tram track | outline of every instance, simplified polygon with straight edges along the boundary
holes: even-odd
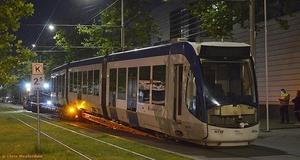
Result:
[[[154,160],[154,158],[147,156],[123,147],[107,142],[79,132],[62,126],[56,124],[49,121],[43,120],[41,118],[40,122],[50,125],[58,129],[66,131],[72,134],[74,134],[78,136],[83,137],[95,142],[121,150],[132,154],[136,156],[141,157],[145,159]],[[76,149],[56,138],[52,134],[52,136],[46,133],[48,131],[41,131],[40,133],[50,139],[65,147],[84,158],[90,160],[94,159],[92,158],[81,151],[78,150],[80,149]],[[12,113],[6,113],[8,114],[13,118],[17,120],[28,127],[32,129],[37,131],[37,128],[33,126],[32,122],[25,122],[23,118],[23,121],[22,118],[12,115]],[[37,120],[37,118],[31,115],[30,115],[23,113],[21,114],[34,120]]]
[[[230,147],[226,148],[210,147],[201,146],[190,143],[169,141],[164,141],[156,140],[146,137],[145,140],[139,140],[142,138],[129,138],[129,139],[146,145],[151,146],[160,150],[190,158],[197,160],[212,159],[234,159],[238,158],[245,159],[258,159],[263,160],[268,158],[272,159],[277,156],[287,157],[290,159],[294,159],[294,157],[290,157],[285,153],[279,150],[274,149],[255,145],[240,147]],[[94,129],[86,128],[94,131]]]
[[[89,157],[79,151],[78,151],[75,149],[67,145],[51,136],[47,134],[46,133],[41,131],[40,133],[50,139],[67,148],[81,156],[89,160],[91,160],[93,159]],[[10,114],[11,117],[14,118],[25,125],[32,129],[37,131],[37,128],[36,128],[22,120]]]
[[[62,125],[57,125],[69,130],[60,129],[52,125],[53,124],[56,125],[62,121],[60,120],[56,124],[56,118],[46,116],[51,119],[43,119],[47,117],[41,116],[43,118],[41,122],[50,126],[52,126],[59,130],[58,132],[64,131],[69,134],[70,137],[74,130],[73,127],[79,128],[82,130],[75,130],[79,133],[85,135],[83,132],[94,133],[92,134],[98,135],[105,134],[119,139],[123,139],[136,142],[141,144],[147,146],[161,150],[197,160],[210,159],[229,159],[233,158],[254,159],[272,159],[276,157],[284,157],[288,159],[297,159],[300,157],[291,156],[281,150],[275,149],[271,147],[265,147],[257,145],[253,145],[245,147],[214,148],[209,148],[201,146],[197,146],[189,144],[173,142],[174,141],[163,141],[154,139],[147,137],[139,136],[129,133],[125,133],[121,131],[117,131],[91,122],[78,122],[64,121]],[[4,114],[22,115],[32,119],[25,122],[34,126],[33,123],[36,124],[36,115],[29,113],[22,112],[18,111],[9,111]],[[43,126],[41,131],[48,133]],[[79,137],[87,138],[84,136],[76,135]],[[83,151],[77,148],[75,150]],[[5,112],[1,112],[2,115]],[[82,142],[86,142],[83,139]],[[159,157],[154,159],[160,159]],[[22,116],[20,119],[23,120]],[[55,138],[52,134],[51,136]],[[73,146],[68,144],[66,145]],[[91,137],[94,138],[98,137]]]

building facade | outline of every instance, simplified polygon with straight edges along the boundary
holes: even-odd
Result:
[[[289,29],[287,30],[282,30],[274,18],[270,17],[267,21],[267,55],[265,50],[265,29],[263,28],[257,31],[256,32],[255,42],[256,46],[255,61],[258,85],[259,99],[260,105],[265,106],[267,98],[269,106],[278,106],[279,104],[280,89],[283,88],[290,94],[293,99],[296,95],[296,91],[300,89],[300,2],[296,2],[293,6],[293,16],[285,15],[279,18],[288,19]],[[163,34],[162,41],[169,41],[173,38],[187,37],[189,41],[201,41],[202,38],[207,36],[205,32],[199,28],[201,22],[190,16],[184,8],[185,5],[194,1],[192,0],[178,0],[171,3],[167,3],[153,10],[152,14],[157,20]],[[237,42],[242,42],[249,43],[249,28],[244,28],[237,25],[233,27],[233,40]],[[262,18],[256,25],[256,26],[264,27],[264,19]],[[267,88],[266,84],[268,84],[268,99],[266,92]],[[153,37],[153,44],[157,43],[154,39]],[[266,63],[265,54],[268,58]],[[266,79],[268,79],[268,83],[266,83]],[[266,73],[266,68],[268,72]]]

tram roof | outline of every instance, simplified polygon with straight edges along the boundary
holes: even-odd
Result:
[[[199,44],[202,46],[211,46],[226,47],[250,47],[250,45],[246,43],[234,42],[203,42]]]
[[[185,41],[187,42],[181,42],[165,44],[136,49],[126,51],[116,52],[108,55],[108,62],[113,61],[118,61],[130,59],[134,59],[150,57],[157,56],[167,55],[174,51],[182,51],[182,45],[186,45],[190,44],[190,45],[195,47],[208,46],[229,47],[249,47],[250,45],[245,43],[229,42],[205,42],[197,43],[191,42]],[[52,72],[56,72],[60,70],[65,69],[68,67],[76,67],[80,66],[98,64],[103,62],[104,58],[104,56],[96,56],[98,57],[94,57],[75,61],[71,62],[72,63],[62,65],[52,69]],[[172,47],[172,51],[170,50]]]

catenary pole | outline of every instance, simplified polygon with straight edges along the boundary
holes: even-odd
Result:
[[[256,54],[255,50],[256,46],[255,41],[255,0],[250,0],[250,13],[249,17],[250,21],[249,24],[250,22],[249,26],[250,24],[250,39],[251,53],[253,57],[254,61],[256,61]]]
[[[121,0],[121,49],[123,52],[125,45],[125,37],[124,22],[124,4],[123,0]]]
[[[265,22],[264,20],[265,32],[265,68],[266,84],[266,111],[267,127],[267,131],[269,131],[269,107],[268,100],[269,102],[268,97],[268,58],[267,41],[267,6],[266,8],[267,3],[266,0],[264,0],[264,18]]]

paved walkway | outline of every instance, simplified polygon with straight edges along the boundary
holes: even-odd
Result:
[[[278,119],[269,119],[269,121],[268,121],[265,119],[261,119],[260,122],[260,130],[263,131],[274,130],[283,129],[300,128],[300,125],[293,125],[297,122],[295,121],[291,121],[291,122],[287,124],[286,123],[280,124],[279,122],[281,121]]]
[[[254,145],[257,145],[266,147],[280,150],[284,151],[288,154],[296,156],[299,156],[295,159],[300,159],[300,152],[299,153],[300,145],[300,125],[293,125],[297,122],[295,121],[291,121],[290,123],[286,124],[279,124],[280,120],[276,119],[269,119],[268,127],[267,124],[267,120],[265,119],[261,119],[260,128],[260,133],[258,139],[254,141]]]

